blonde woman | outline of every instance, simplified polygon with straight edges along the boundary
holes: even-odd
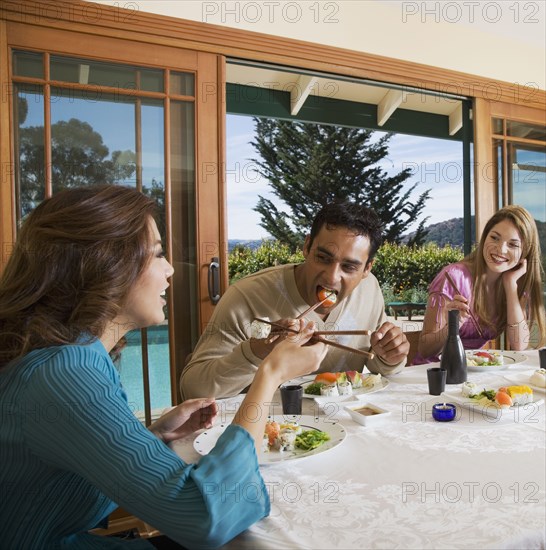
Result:
[[[437,361],[447,337],[447,311],[457,309],[460,313],[460,336],[466,349],[479,349],[488,341],[505,332],[506,342],[513,351],[528,348],[531,327],[538,331],[538,345],[543,345],[546,338],[545,315],[542,292],[542,280],[541,253],[536,224],[529,212],[521,206],[511,205],[501,209],[492,216],[485,226],[478,247],[460,262],[448,265],[439,273],[429,287],[429,297],[419,344],[419,353],[413,364]]]

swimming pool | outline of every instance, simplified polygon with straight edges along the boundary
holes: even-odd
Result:
[[[171,406],[171,387],[169,361],[168,328],[166,325],[148,328],[148,355],[151,409],[161,409]],[[119,371],[122,384],[127,394],[131,409],[137,414],[144,411],[141,335],[140,331],[132,331],[126,334],[127,344],[121,352],[120,360],[115,363]]]

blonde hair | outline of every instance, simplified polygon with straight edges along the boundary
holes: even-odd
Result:
[[[527,259],[527,272],[517,281],[518,291],[518,297],[523,308],[527,312],[529,325],[534,323],[538,329],[540,347],[546,340],[546,329],[545,312],[542,293],[542,280],[543,274],[540,245],[536,224],[533,218],[525,208],[517,205],[510,205],[502,208],[492,216],[484,227],[478,247],[463,260],[469,267],[472,273],[474,283],[473,294],[474,311],[483,322],[496,330],[497,335],[506,329],[507,322],[506,315],[506,297],[502,283],[501,278],[497,281],[495,290],[496,318],[492,319],[488,312],[487,296],[485,291],[487,266],[483,252],[486,239],[493,227],[502,221],[507,220],[514,224],[521,238],[522,244],[522,250],[521,259]]]

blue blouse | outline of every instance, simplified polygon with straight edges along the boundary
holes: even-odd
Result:
[[[1,546],[7,548],[84,548],[113,547],[121,544],[118,539],[94,536],[88,533],[119,505],[186,547],[213,548],[223,544],[270,512],[270,504],[266,488],[259,471],[253,438],[240,426],[229,426],[211,452],[196,464],[187,464],[166,445],[140,423],[131,411],[117,372],[101,342],[97,340],[89,345],[70,345],[34,350],[22,359],[0,371],[0,504]],[[132,542],[132,547],[151,548],[144,539]]]

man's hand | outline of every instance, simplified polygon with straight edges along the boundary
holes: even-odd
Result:
[[[382,361],[389,365],[397,365],[407,356],[410,348],[410,344],[400,328],[389,322],[385,322],[377,331],[373,332],[370,339],[371,345],[371,349],[380,357]]]

